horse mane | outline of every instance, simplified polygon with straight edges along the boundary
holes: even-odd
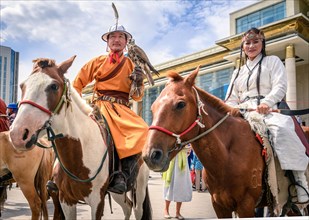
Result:
[[[87,115],[88,115],[92,112],[92,108],[88,105],[84,99],[82,99],[78,92],[77,92],[73,86],[70,86],[70,89],[73,100],[75,100],[77,105],[79,109]]]
[[[224,101],[223,101],[217,97],[201,89],[202,88],[194,87],[197,88],[199,92],[203,94],[203,99],[204,97],[207,101],[207,103],[211,103],[210,105],[212,106],[220,112],[226,113],[224,114],[230,113],[231,116],[240,117],[241,117],[241,115],[239,111],[239,109],[234,108],[224,103]]]
[[[47,58],[38,58],[32,61],[34,63],[33,68],[32,74],[33,73],[37,72],[41,69],[43,69],[47,67],[51,67],[56,66],[55,60]]]
[[[206,100],[211,103],[212,106],[220,112],[227,113],[231,113],[229,114],[236,117],[240,117],[241,115],[239,111],[239,110],[229,106],[222,101],[222,100],[215,96],[195,86],[199,91],[199,92],[203,93]],[[172,71],[171,71],[167,73],[167,77],[170,78],[170,82],[179,82],[184,80],[184,78],[183,77],[179,75],[179,73]]]
[[[170,81],[177,82],[182,81],[184,78],[183,77],[179,75],[179,73],[172,71],[171,71],[167,73],[167,77],[170,78]]]

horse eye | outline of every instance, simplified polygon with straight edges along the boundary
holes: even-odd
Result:
[[[183,101],[181,101],[177,103],[176,108],[177,109],[179,110],[185,107],[186,105],[187,104]]]
[[[57,91],[59,88],[60,87],[56,84],[52,84],[50,87],[52,90]]]

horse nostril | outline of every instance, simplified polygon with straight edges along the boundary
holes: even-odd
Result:
[[[150,156],[151,160],[153,160],[157,161],[161,160],[162,156],[163,155],[162,150],[154,150],[151,154],[151,158]]]
[[[23,136],[23,140],[26,140],[28,136],[29,132],[28,128],[27,130],[26,128]]]

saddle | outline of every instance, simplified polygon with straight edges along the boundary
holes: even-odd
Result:
[[[266,168],[263,179],[263,192],[258,205],[260,205],[261,201],[266,199],[269,210],[272,216],[280,216],[280,210],[282,210],[281,215],[285,215],[288,211],[292,211],[295,213],[301,213],[296,205],[297,201],[293,201],[297,194],[295,186],[296,184],[292,171],[288,171],[282,170],[278,158],[274,154],[271,144],[268,139],[268,132],[266,127],[262,120],[262,117],[257,113],[244,118],[248,121],[250,125],[252,130],[256,133],[257,138],[263,148],[262,153],[266,166]]]

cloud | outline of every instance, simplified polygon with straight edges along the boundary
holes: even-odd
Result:
[[[112,1],[7,1],[1,0],[1,44],[10,47],[14,50],[20,52],[20,67],[19,77],[21,81],[29,75],[32,69],[32,60],[39,57],[46,57],[53,58],[59,63],[74,55],[78,55],[69,72],[68,79],[73,80],[79,70],[87,61],[96,56],[106,53],[106,43],[101,40],[101,35],[107,31],[109,27],[115,23],[114,13],[111,6]],[[119,23],[124,25],[133,36],[137,44],[145,50],[152,64],[158,64],[214,46],[216,41],[229,35],[229,13],[253,3],[258,0],[241,0],[235,1],[229,0],[197,1],[178,0],[180,1],[114,1],[119,13]]]

